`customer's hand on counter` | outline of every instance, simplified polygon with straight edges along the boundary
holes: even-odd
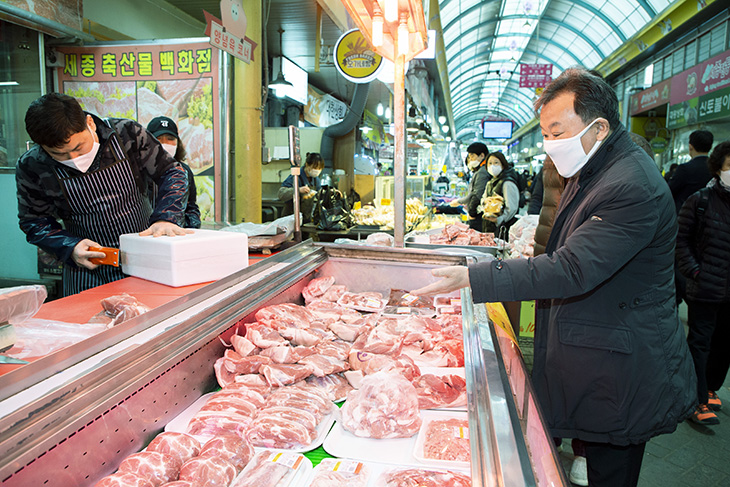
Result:
[[[426,295],[445,294],[470,286],[468,267],[462,266],[451,266],[431,270],[432,276],[444,278],[436,282],[410,292],[410,294],[417,295]]]

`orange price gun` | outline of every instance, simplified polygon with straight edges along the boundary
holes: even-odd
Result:
[[[107,247],[89,247],[89,251],[101,252],[105,253],[105,258],[95,258],[89,259],[92,263],[100,265],[110,265],[115,267],[119,267],[119,249],[115,248]]]

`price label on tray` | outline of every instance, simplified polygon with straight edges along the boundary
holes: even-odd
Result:
[[[418,296],[415,296],[407,293],[402,295],[401,302],[406,305],[409,305],[418,300]]]
[[[398,307],[396,311],[397,314],[409,314],[410,312],[410,308],[408,307]]]
[[[461,306],[461,299],[459,298],[451,298],[450,300],[450,304],[453,306]]]
[[[365,304],[366,307],[376,309],[381,308],[383,304],[380,300],[373,298],[367,298]]]
[[[454,436],[455,438],[464,439],[469,439],[469,429],[466,427],[455,427],[453,428]]]
[[[268,461],[281,465],[288,467],[294,470],[298,469],[304,458],[303,455],[284,452],[271,452],[268,457]]]
[[[343,460],[325,459],[320,463],[323,464],[321,468],[335,472],[347,473],[354,474],[359,474],[363,467],[363,463],[358,461],[350,460]]]

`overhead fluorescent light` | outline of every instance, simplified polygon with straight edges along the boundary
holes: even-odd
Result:
[[[0,86],[16,86],[20,84],[16,81],[3,81],[5,82],[0,82]]]

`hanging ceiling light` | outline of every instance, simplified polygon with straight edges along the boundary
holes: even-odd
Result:
[[[376,1],[374,5],[372,24],[372,42],[374,47],[379,47],[383,45],[384,37],[384,21],[383,17],[382,12]]]
[[[384,108],[382,103],[378,103],[377,107],[376,108],[376,112],[377,116],[383,116],[384,112]]]
[[[280,88],[291,87],[294,85],[285,79],[283,72],[283,48],[282,37],[284,30],[281,26],[278,30],[280,37],[280,50],[281,54],[280,56],[279,71],[276,78],[271,82],[269,83],[268,88],[276,90]]]
[[[389,120],[390,121],[392,113],[390,107],[387,107],[385,110],[385,118]]]

